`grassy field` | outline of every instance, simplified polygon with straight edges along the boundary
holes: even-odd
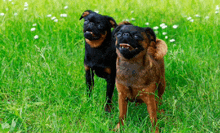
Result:
[[[165,114],[158,114],[160,131],[164,133],[171,132],[178,132],[183,133],[194,132],[211,132],[215,133],[220,132],[220,74],[219,70],[220,64],[220,27],[219,23],[220,17],[220,13],[217,13],[218,9],[219,0],[154,0],[130,0],[110,1],[98,0],[96,1],[80,0],[0,0],[0,132],[15,132],[19,133],[24,132],[95,132],[110,132],[115,126],[118,121],[119,112],[117,99],[117,92],[115,88],[113,99],[113,111],[109,114],[104,112],[106,85],[106,81],[95,76],[95,88],[90,99],[86,96],[85,74],[83,65],[84,51],[84,39],[82,31],[83,20],[79,22],[79,19],[84,10],[89,9],[99,11],[100,14],[109,15],[115,19],[118,24],[120,21],[128,19],[135,25],[143,27],[147,27],[146,23],[148,22],[150,27],[154,28],[157,33],[157,37],[166,41],[168,48],[168,52],[165,58],[166,81],[167,85],[165,93],[163,96],[163,104],[160,108],[165,110]],[[125,125],[121,131],[126,133],[149,132],[151,125],[147,111],[146,105],[135,106],[135,103],[130,103]],[[167,27],[159,27],[163,22]],[[170,43],[171,38],[176,40]],[[177,24],[178,28],[172,26]]]

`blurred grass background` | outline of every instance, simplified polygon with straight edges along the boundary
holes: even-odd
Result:
[[[0,132],[110,132],[115,126],[118,121],[118,117],[119,113],[117,99],[117,92],[115,88],[113,99],[114,109],[109,115],[104,112],[106,86],[105,80],[95,77],[95,88],[91,98],[87,98],[83,64],[84,52],[84,39],[82,31],[83,20],[79,21],[80,16],[85,10],[89,9],[97,11],[101,14],[113,17],[118,23],[124,20],[128,19],[135,25],[143,27],[148,27],[144,24],[148,22],[150,27],[159,26],[157,37],[166,41],[168,48],[168,52],[165,58],[166,81],[167,85],[161,108],[165,110],[165,114],[158,114],[160,130],[162,132],[220,132],[220,99],[219,101],[220,88],[219,79],[220,81],[219,66],[220,42],[219,38],[220,34],[219,22],[220,16],[216,11],[220,1],[216,0],[209,1],[203,0],[157,0],[153,1],[147,0],[122,0],[118,1],[114,0],[109,1],[99,0],[95,1],[81,0],[43,0],[39,1],[35,0],[0,0]],[[134,103],[130,103],[126,123],[121,132],[149,132],[151,126],[147,109],[145,104],[136,107]],[[163,23],[167,24],[167,28],[163,29],[159,25]],[[67,14],[67,17],[61,17],[60,14]],[[50,18],[56,17],[58,23]],[[35,34],[39,36],[39,39],[34,39]],[[172,25],[179,25],[175,30]],[[171,39],[175,39],[175,42],[170,42]],[[195,17],[196,13],[201,17]],[[47,17],[50,13],[52,17]],[[35,27],[35,31],[30,30]],[[165,31],[167,35],[163,35]]]

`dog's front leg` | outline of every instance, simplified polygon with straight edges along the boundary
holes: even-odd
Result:
[[[92,89],[93,89],[94,85],[94,73],[91,68],[86,65],[84,65],[86,74],[86,82],[88,89],[87,90],[89,97],[90,97]]]
[[[116,83],[116,86],[118,91],[118,95],[119,111],[119,122],[116,126],[115,130],[119,129],[120,128],[120,124],[124,126],[124,120],[126,116],[127,110],[127,104],[128,104],[126,91],[125,88],[126,90],[125,86],[124,86],[120,84]]]
[[[106,78],[107,84],[106,99],[107,103],[106,104],[105,111],[110,112],[111,112],[111,109],[112,105],[111,107],[112,102],[112,98],[114,90],[115,84],[115,74],[110,74],[112,75],[108,75],[107,80]]]
[[[147,105],[147,109],[149,114],[152,125],[152,127],[155,127],[156,125],[156,130],[155,133],[158,133],[159,132],[158,125],[155,123],[157,123],[157,119],[156,104],[155,95],[151,93],[148,92],[144,93],[141,97],[141,98],[145,103]]]

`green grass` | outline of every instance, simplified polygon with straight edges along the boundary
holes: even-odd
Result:
[[[124,0],[107,2],[103,0],[92,1],[84,0],[16,0],[12,0],[14,4],[8,1],[0,0],[0,13],[4,13],[4,16],[0,16],[0,132],[77,132],[110,132],[115,126],[118,121],[119,114],[116,88],[113,97],[113,102],[114,110],[109,114],[104,112],[106,86],[105,80],[95,77],[95,87],[91,99],[86,96],[85,74],[83,65],[84,51],[84,40],[82,30],[83,21],[78,20],[85,9],[98,10],[100,14],[109,15],[115,19],[117,23],[125,19],[136,18],[131,22],[135,25],[145,27],[145,23],[149,22],[151,27],[159,26],[162,22],[169,26],[165,29],[159,28],[157,37],[166,41],[168,46],[168,52],[165,58],[166,81],[167,85],[165,93],[163,96],[163,104],[160,108],[165,109],[165,114],[158,114],[160,130],[165,133],[168,132],[220,132],[220,75],[219,71],[220,39],[220,26],[219,24],[220,14],[215,14],[216,4],[220,6],[220,2],[216,0],[211,1],[203,0],[169,0],[165,1],[157,0],[130,0],[129,2]],[[120,132],[150,132],[151,126],[147,109],[145,104],[136,107],[134,103],[130,103],[126,120],[126,124]],[[58,22],[54,22],[51,18],[46,17],[49,13],[58,18]],[[28,10],[24,12],[24,2],[28,2]],[[34,23],[38,24],[35,31],[30,31]],[[195,22],[191,22],[186,19],[191,16]],[[69,16],[61,18],[60,15],[65,13]],[[167,32],[168,39],[166,39],[162,32]],[[177,41],[171,43],[168,41],[173,38]],[[177,29],[172,28],[173,24],[178,25]],[[35,34],[39,36],[39,39],[34,39]],[[200,18],[195,17],[196,13],[200,15]],[[68,5],[68,9],[63,8]],[[15,17],[14,13],[19,13]],[[209,15],[209,19],[204,18]]]

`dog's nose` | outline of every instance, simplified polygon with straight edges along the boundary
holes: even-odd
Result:
[[[123,37],[129,37],[129,33],[125,33],[124,32]]]
[[[91,22],[90,21],[89,26],[94,26],[94,24],[95,23]]]

